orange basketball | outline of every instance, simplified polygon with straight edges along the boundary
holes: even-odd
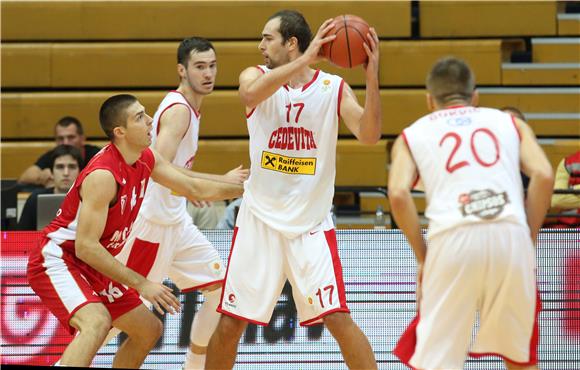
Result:
[[[333,34],[337,34],[334,40],[323,45],[321,49],[321,54],[327,58],[334,64],[343,68],[351,68],[367,62],[367,55],[362,44],[367,40],[366,36],[369,31],[369,26],[366,21],[359,17],[354,15],[339,15],[334,20],[334,28],[330,30],[328,35]]]

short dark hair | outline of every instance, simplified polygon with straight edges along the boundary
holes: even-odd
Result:
[[[80,169],[84,165],[84,161],[81,154],[80,150],[76,147],[70,145],[66,145],[62,144],[54,148],[51,153],[51,163],[50,168],[53,169],[55,161],[60,157],[64,156],[69,155],[76,161]]]
[[[109,97],[102,105],[100,109],[99,116],[100,124],[104,132],[109,139],[113,140],[114,136],[113,131],[115,127],[121,126],[125,126],[127,117],[126,110],[127,108],[138,100],[135,96],[128,94],[120,94]]]
[[[178,48],[177,55],[177,62],[187,67],[188,62],[192,51],[201,52],[211,50],[209,49],[216,51],[210,41],[204,38],[198,37],[191,37],[183,40],[180,44]]]
[[[502,111],[508,113],[522,120],[522,121],[526,121],[526,119],[524,115],[518,108],[511,106],[505,106],[499,109]]]
[[[296,37],[300,52],[303,54],[310,44],[312,38],[312,34],[309,26],[302,14],[293,10],[284,10],[277,12],[268,19],[268,21],[276,18],[280,18],[280,22],[279,31],[282,36],[284,43],[292,37]]]
[[[70,116],[66,116],[64,117],[63,117],[56,123],[55,128],[56,130],[56,127],[67,127],[71,125],[72,124],[76,126],[77,132],[80,135],[84,135],[84,131],[81,122],[75,117]]]
[[[442,105],[457,100],[470,101],[472,97],[475,87],[475,77],[469,66],[461,59],[454,57],[446,57],[436,62],[429,74],[426,81],[426,87],[437,103]]]

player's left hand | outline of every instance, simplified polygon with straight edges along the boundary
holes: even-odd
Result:
[[[379,64],[379,39],[377,34],[374,28],[370,26],[369,31],[366,36],[366,41],[363,45],[368,58],[367,62],[364,67],[368,78],[378,78]]]
[[[249,169],[244,169],[242,165],[239,165],[239,166],[227,172],[224,176],[224,177],[227,182],[239,185],[243,184],[243,182],[247,180],[249,176]]]

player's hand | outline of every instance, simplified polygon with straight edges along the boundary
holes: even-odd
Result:
[[[423,268],[423,264],[418,262],[417,266],[416,283],[416,308],[417,312],[419,312],[421,300],[422,298],[422,282]]]
[[[366,41],[363,45],[368,58],[367,62],[364,66],[367,75],[367,79],[372,78],[378,78],[379,64],[379,39],[377,34],[374,28],[370,26],[369,31],[366,36]]]
[[[163,315],[165,313],[164,310],[173,314],[180,312],[181,309],[179,300],[174,296],[170,288],[162,284],[153,282],[146,280],[135,288],[143,298],[144,298],[152,304],[156,311]]]
[[[323,22],[309,46],[304,53],[303,57],[305,57],[308,62],[308,65],[317,63],[325,59],[320,53],[321,48],[323,44],[330,42],[336,38],[336,34],[329,35],[325,37],[331,29],[335,27],[333,19],[328,19]]]
[[[249,169],[243,169],[242,165],[239,165],[239,166],[227,172],[224,176],[225,180],[230,183],[238,185],[242,185],[244,181],[248,180],[249,174]]]
[[[212,206],[212,202],[211,201],[195,200],[190,200],[190,201],[194,207],[199,208],[210,207]]]

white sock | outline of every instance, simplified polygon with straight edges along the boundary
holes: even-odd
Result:
[[[216,311],[221,295],[221,289],[217,289],[210,292],[204,292],[205,301],[200,309],[196,314],[192,323],[190,335],[190,342],[195,345],[201,347],[207,347],[210,339],[220,319],[220,314]],[[189,346],[183,366],[184,369],[204,369],[206,354],[194,354]]]
[[[183,365],[183,369],[188,370],[200,370],[204,369],[205,364],[206,354],[196,354],[191,351],[191,349],[187,350],[185,363]]]

